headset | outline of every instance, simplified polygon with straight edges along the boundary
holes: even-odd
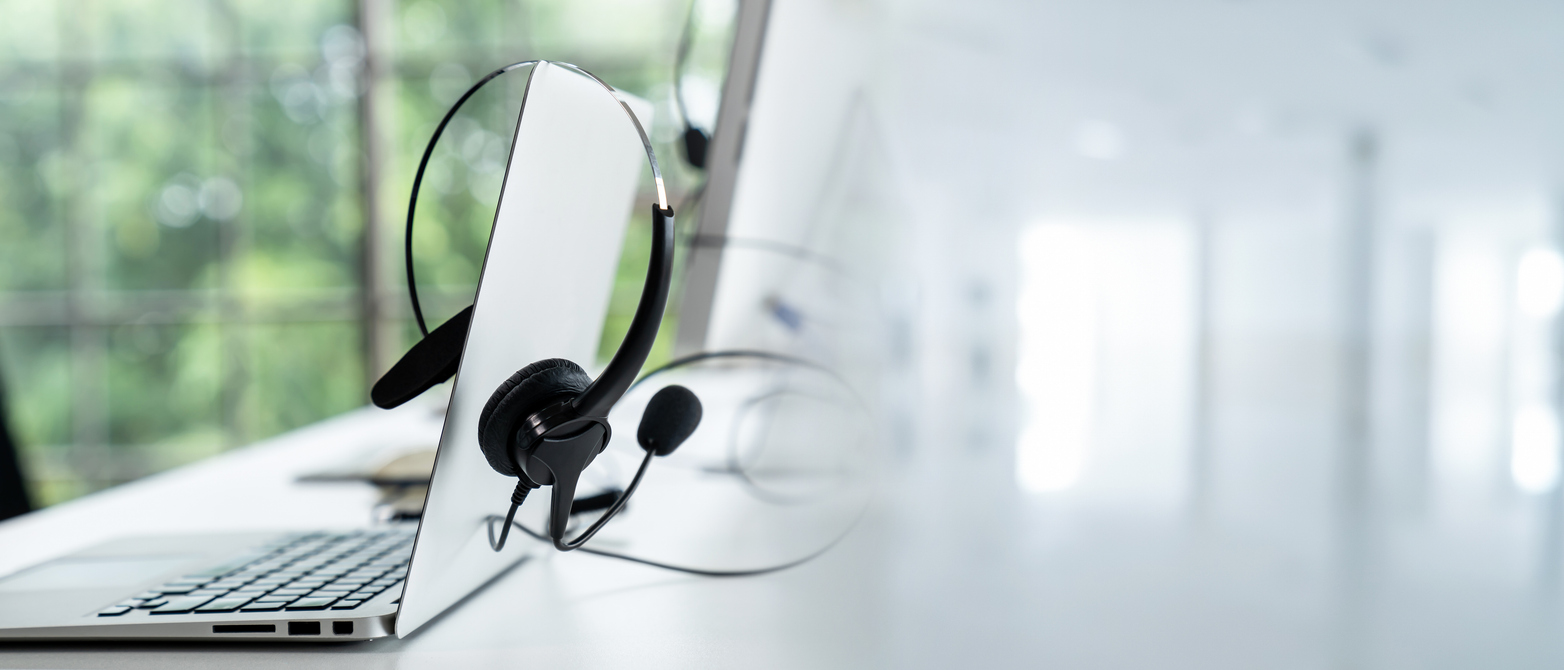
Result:
[[[685,65],[692,46],[694,26],[697,19],[697,10],[700,0],[692,0],[690,4],[675,54],[673,86],[674,100],[684,129],[682,136],[686,162],[696,169],[705,170],[710,134],[704,130],[694,126],[690,119],[684,97],[683,84]]]
[[[412,245],[416,205],[422,179],[439,138],[464,103],[488,82],[510,71],[547,62],[585,76],[600,85],[622,108],[640,138],[656,184],[657,200],[652,206],[653,243],[645,282],[629,330],[604,371],[595,380],[573,361],[555,358],[535,362],[516,372],[495,390],[483,408],[478,421],[478,442],[488,463],[498,473],[518,479],[505,517],[488,517],[489,547],[501,551],[513,527],[564,552],[574,550],[680,572],[711,577],[753,576],[783,570],[814,559],[839,543],[857,522],[825,546],[799,559],[775,566],[744,570],[711,570],[674,565],[613,551],[582,546],[620,512],[639,486],[653,458],[671,455],[699,426],[703,409],[697,396],[684,386],[670,385],[659,390],[648,403],[636,434],[645,455],[631,482],[608,503],[606,512],[572,540],[565,537],[572,513],[582,507],[602,507],[574,498],[581,474],[606,447],[613,432],[606,415],[630,388],[661,372],[712,358],[750,357],[812,367],[819,365],[784,355],[761,352],[706,352],[672,362],[636,380],[657,336],[671,284],[676,228],[656,156],[644,127],[608,83],[578,66],[555,61],[531,60],[509,64],[482,77],[455,102],[434,130],[415,173],[406,220],[404,259],[411,307],[422,338],[372,386],[371,399],[376,406],[391,410],[456,374],[474,309],[468,306],[432,331],[428,329],[417,294]],[[514,516],[532,490],[551,485],[551,506],[544,534],[516,522]]]
[[[656,156],[646,132],[634,114],[607,83],[578,66],[554,62],[595,82],[620,105],[641,139],[656,185],[658,201],[652,205],[653,241],[645,283],[628,332],[604,371],[595,380],[574,362],[554,357],[533,363],[514,373],[493,392],[478,418],[478,442],[489,465],[500,474],[516,478],[508,520],[534,488],[552,486],[548,532],[553,545],[562,552],[579,548],[624,507],[653,457],[670,455],[699,425],[701,404],[692,392],[678,385],[665,388],[651,400],[637,436],[647,454],[634,481],[595,523],[573,540],[564,537],[580,475],[607,446],[613,430],[606,415],[634,382],[655,341],[667,301],[673,267],[675,214],[668,202]],[[406,261],[409,292],[416,321],[425,336],[374,385],[370,396],[375,405],[389,410],[455,375],[474,309],[471,305],[431,332],[424,321],[416,291],[411,242],[418,188],[436,143],[463,104],[482,86],[506,72],[547,62],[539,60],[510,64],[484,77],[457,100],[434,131],[416,173],[408,210]],[[496,551],[504,547],[505,532],[494,545]]]

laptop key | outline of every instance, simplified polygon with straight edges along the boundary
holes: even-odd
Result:
[[[338,602],[330,608],[334,610],[342,610],[353,609],[362,604],[363,600],[353,600],[345,599]]]
[[[285,602],[257,602],[242,606],[239,611],[250,612],[255,612],[278,611],[282,610],[286,604]]]
[[[153,599],[144,601],[135,607],[138,609],[154,609],[167,603],[167,599],[160,597]]]
[[[166,603],[160,607],[151,610],[151,614],[162,614],[187,613],[211,600],[210,597],[177,597],[168,599]]]
[[[98,612],[96,616],[119,616],[131,611],[132,607],[122,606],[112,606]]]
[[[193,584],[166,584],[155,589],[158,592],[164,594],[186,594],[198,590],[201,586]]]
[[[286,607],[287,610],[318,610],[325,609],[333,604],[339,598],[333,597],[312,597],[298,600]]]
[[[234,611],[249,602],[249,598],[219,598],[197,608],[195,611],[202,612],[223,612]]]

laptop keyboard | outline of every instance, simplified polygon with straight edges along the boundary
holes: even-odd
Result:
[[[351,610],[383,592],[394,589],[399,594],[406,576],[414,538],[413,528],[339,533],[314,533],[289,536],[213,568],[188,574],[97,612],[100,617],[121,616],[138,609],[153,615],[326,610]]]

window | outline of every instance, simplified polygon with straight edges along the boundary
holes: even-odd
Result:
[[[416,336],[406,304],[400,249],[407,194],[418,156],[441,113],[476,77],[506,62],[541,57],[574,62],[659,106],[654,135],[676,197],[699,178],[676,167],[670,83],[673,51],[687,6],[681,2],[528,0],[520,2],[165,0],[31,2],[0,0],[0,220],[0,369],[36,504],[50,504],[219,452],[363,405],[369,384]],[[525,79],[515,75],[485,88],[450,128],[430,167],[419,215],[417,268],[431,323],[442,321],[471,301]],[[645,206],[637,208],[604,341],[611,351],[634,306],[648,240]]]

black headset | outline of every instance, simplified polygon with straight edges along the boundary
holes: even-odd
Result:
[[[657,160],[646,132],[634,114],[605,81],[572,64],[551,63],[594,80],[621,106],[640,136],[656,184],[658,200],[652,207],[653,241],[645,283],[628,332],[606,368],[595,380],[573,361],[555,358],[535,362],[516,372],[493,392],[478,418],[478,441],[488,463],[498,473],[518,479],[504,529],[492,547],[502,549],[515,513],[533,488],[553,486],[548,533],[555,547],[565,552],[580,547],[619,512],[637,487],[652,457],[670,455],[699,426],[701,403],[687,388],[672,385],[659,391],[649,403],[636,437],[647,454],[633,481],[600,518],[573,540],[564,537],[580,475],[607,446],[613,430],[606,416],[635,380],[656,339],[669,294],[675,245],[674,211],[669,207]],[[370,396],[376,406],[393,409],[455,374],[473,315],[471,305],[431,332],[427,329],[418,300],[412,261],[412,230],[419,186],[436,143],[460,107],[482,86],[505,72],[548,61],[525,61],[500,68],[474,84],[451,108],[434,131],[416,173],[407,218],[406,270],[413,312],[424,337],[374,385]]]
[[[685,24],[682,29],[675,55],[673,86],[674,100],[684,129],[682,136],[686,162],[696,169],[705,170],[709,143],[711,138],[709,133],[693,125],[690,119],[684,98],[683,85],[685,66],[692,45],[698,0],[692,0],[689,7]]]
[[[688,574],[712,577],[756,576],[784,570],[814,560],[839,543],[851,528],[808,555],[785,563],[752,569],[716,570],[677,565],[584,545],[622,509],[638,487],[654,457],[670,455],[697,429],[703,408],[694,393],[676,384],[661,388],[648,402],[636,435],[645,455],[631,482],[606,505],[607,511],[573,540],[564,537],[573,509],[586,506],[573,499],[580,475],[606,447],[612,431],[606,415],[628,389],[659,373],[711,359],[746,358],[824,369],[816,364],[786,355],[754,351],[702,352],[671,362],[636,380],[655,340],[668,297],[675,247],[674,211],[668,206],[662,177],[647,134],[628,106],[615,96],[638,132],[650,163],[659,197],[652,207],[653,243],[647,277],[627,335],[603,372],[595,381],[579,365],[564,359],[544,359],[520,369],[496,389],[479,415],[478,441],[488,463],[501,474],[518,478],[507,515],[487,517],[490,548],[500,552],[512,527],[564,551],[574,550]],[[422,337],[370,390],[375,406],[391,409],[450,379],[457,371],[474,309],[470,305],[430,332],[422,313],[414,275],[412,239],[416,202],[423,176],[439,138],[462,105],[484,85],[506,72],[546,61],[517,62],[489,73],[466,91],[439,122],[420,160],[411,191],[406,224],[404,257],[411,306]],[[513,518],[531,490],[553,485],[547,535],[531,530]],[[614,89],[593,74],[568,63],[550,62],[594,80],[613,96]],[[686,149],[691,129],[686,122]]]

